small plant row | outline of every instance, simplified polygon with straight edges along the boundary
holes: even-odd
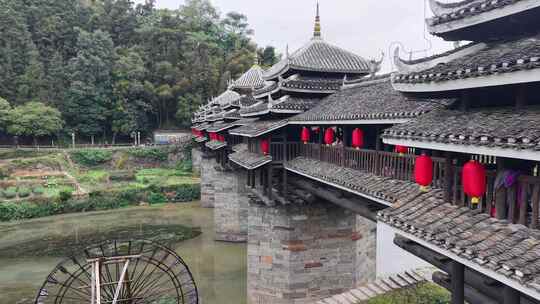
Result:
[[[26,187],[9,187],[0,191],[0,198],[6,199],[9,200],[19,198],[25,198],[30,197],[33,193],[33,195],[40,196],[44,194],[45,190],[43,187],[39,186],[37,187],[32,188]]]
[[[145,189],[131,189],[116,191],[98,191],[90,193],[89,198],[78,198],[72,197],[71,192],[61,192],[57,199],[43,202],[30,202],[14,203],[12,202],[0,203],[0,221],[10,221],[28,219],[68,213],[85,212],[114,209],[130,206],[136,206],[143,202],[147,202],[151,204],[158,204],[168,202],[187,202],[200,199],[200,185],[196,184],[188,184],[179,186],[163,187],[153,185]]]

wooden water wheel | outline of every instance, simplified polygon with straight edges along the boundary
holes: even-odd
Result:
[[[179,255],[169,248],[150,241],[139,240],[126,242],[112,241],[86,248],[82,257],[72,257],[61,262],[49,275],[39,291],[35,301],[36,304],[79,304],[83,303],[98,304],[198,304],[198,294],[196,284],[188,267]]]

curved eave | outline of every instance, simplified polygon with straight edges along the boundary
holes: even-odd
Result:
[[[535,161],[540,161],[540,151],[529,150],[525,149],[516,149],[500,147],[493,147],[477,145],[470,145],[446,143],[434,142],[435,141],[416,140],[404,138],[383,137],[383,143],[391,145],[399,145],[418,148],[421,149],[429,149],[452,152],[471,154],[477,154],[508,158],[532,160]]]
[[[458,11],[452,14],[463,15],[462,17],[452,19],[445,22],[435,23],[433,18],[427,20],[428,30],[432,35],[443,36],[448,33],[461,30],[478,25],[517,14],[536,8],[540,8],[540,3],[536,0],[522,0],[516,2],[475,14],[469,15],[464,15],[463,10],[457,9],[452,11]],[[432,9],[435,13],[439,9],[433,6],[437,6],[437,1],[429,1],[432,5]]]
[[[229,160],[242,167],[248,170],[254,170],[259,168],[267,164],[272,162],[272,158],[271,157],[267,158],[265,161],[255,164],[257,165],[250,166],[243,162],[239,160],[234,159],[230,157],[229,156]]]
[[[280,114],[300,114],[304,112],[303,110],[287,109],[281,109],[277,108],[279,109],[271,109],[272,114],[273,113]]]
[[[505,73],[501,72],[483,76],[473,76],[441,81],[404,82],[397,82],[393,76],[392,78],[392,84],[395,90],[406,93],[417,93],[440,92],[460,90],[478,88],[527,83],[540,82],[540,68],[514,71]]]
[[[282,88],[280,88],[279,86],[274,89],[270,91],[265,92],[258,95],[257,95],[252,96],[256,99],[259,99],[267,97],[279,92]]]
[[[300,121],[302,120],[288,122],[291,125],[391,125],[400,124],[408,122],[411,118],[396,118],[392,119],[372,119],[350,120],[310,120]]]
[[[399,48],[395,48],[393,60],[396,68],[399,73],[405,74],[417,72],[424,70],[430,69],[440,64],[442,64],[456,60],[465,56],[471,55],[480,51],[488,46],[484,43],[471,43],[461,47],[442,54],[437,55],[427,58],[419,60],[412,61],[408,61],[403,59],[399,57],[400,50]]]
[[[314,93],[327,94],[331,94],[336,92],[339,90],[321,89],[311,89],[307,88],[303,89],[299,88],[291,88],[284,86],[280,88],[285,92],[289,92],[308,93]]]
[[[243,117],[254,117],[268,114],[270,111],[270,109],[267,109],[263,110],[254,112],[244,113],[245,114],[240,114],[242,118]]]
[[[335,69],[324,69],[312,67],[301,66],[289,64],[277,72],[268,76],[263,77],[266,81],[277,80],[281,76],[282,76],[291,70],[298,71],[314,72],[327,73],[346,74],[353,75],[366,75],[370,74],[370,70],[357,70]]]

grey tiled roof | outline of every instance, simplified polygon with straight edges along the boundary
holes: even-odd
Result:
[[[195,137],[195,142],[200,143],[202,143],[208,140],[208,138],[206,137],[197,137],[196,139]]]
[[[518,111],[515,107],[471,109],[467,112],[443,109],[434,111],[409,122],[392,127],[384,131],[383,138],[403,139],[444,143],[496,147],[504,148],[540,150],[540,106],[529,106]]]
[[[260,115],[268,113],[269,111],[268,103],[266,102],[261,102],[261,103],[240,109],[240,115],[243,116],[247,116]]]
[[[243,119],[241,119],[231,122],[224,122],[216,123],[211,127],[206,130],[209,132],[221,132],[238,126],[242,126],[248,124],[249,124],[257,120],[256,118],[251,119],[247,118]]]
[[[308,111],[298,115],[290,119],[292,121],[324,121],[347,120],[369,120],[373,119],[382,120],[386,120],[412,118],[437,108],[441,107],[441,102],[448,103],[450,100],[445,100],[434,103],[433,100],[408,97],[393,89],[389,78],[377,79],[379,80],[361,82],[344,88],[336,93],[322,100],[319,105]]]
[[[290,112],[301,113],[310,109],[314,107],[320,103],[321,99],[317,98],[302,98],[296,97],[286,96],[283,101],[274,104],[271,108],[271,112],[281,112],[285,111]]]
[[[279,85],[277,81],[268,81],[270,82],[266,82],[265,86],[257,90],[255,90],[253,94],[256,96],[262,95],[266,93],[269,93],[279,88]]]
[[[248,89],[258,89],[264,86],[264,80],[262,79],[263,69],[258,65],[254,65],[245,73],[231,84],[230,89],[234,90],[237,89],[245,90]]]
[[[402,198],[414,197],[420,193],[418,185],[412,182],[408,181],[395,180],[387,177],[383,177],[361,171],[348,168],[308,158],[300,157],[285,163],[286,169],[299,172],[316,179],[348,189],[353,192],[356,192],[382,200],[390,204],[395,203],[398,199]]]
[[[227,146],[227,143],[219,141],[213,140],[212,140],[205,143],[205,146],[212,150],[217,150],[223,148]]]
[[[227,107],[238,101],[241,97],[238,93],[235,92],[230,90],[227,90],[224,92],[219,96],[215,98],[214,102],[223,108]]]
[[[342,87],[343,83],[343,79],[335,79],[313,78],[307,78],[303,77],[298,79],[286,79],[281,82],[281,87],[286,91],[306,91],[325,92],[332,93],[338,90]]]
[[[540,231],[528,228],[524,226],[512,224],[505,220],[497,220],[484,213],[464,207],[459,207],[445,203],[441,192],[434,191],[417,196],[413,199],[404,199],[394,206],[379,213],[379,220],[388,224],[399,230],[413,235],[449,253],[456,254],[485,269],[495,271],[524,286],[540,292]]]
[[[235,111],[230,111],[226,113],[225,112],[224,119],[241,119],[241,117],[238,109],[233,110]]]
[[[252,96],[243,96],[240,101],[241,108],[242,107],[248,107],[253,105],[259,102],[260,101],[256,99]]]
[[[204,131],[212,125],[209,123],[203,123],[201,124],[196,126],[195,129],[199,131]]]
[[[252,123],[240,127],[233,130],[229,131],[230,134],[251,137],[256,137],[261,136],[279,128],[286,126],[288,122],[287,120],[259,120]]]
[[[540,67],[540,34],[537,35],[503,40],[492,42],[487,42],[484,47],[477,51],[435,66],[435,67],[420,71],[406,74],[400,73],[393,76],[393,83],[411,83],[438,82],[475,77],[506,73],[522,70],[531,69]],[[447,54],[450,55],[463,49],[463,48]],[[475,44],[471,44],[466,47],[478,46]]]
[[[249,170],[256,169],[272,161],[272,157],[268,155],[265,155],[248,152],[247,145],[237,145],[233,147],[234,153],[229,154],[229,160]]]
[[[327,72],[346,73],[355,74],[368,74],[370,71],[370,66],[367,60],[353,53],[328,43],[321,39],[314,38],[301,48],[266,71],[262,76],[266,79],[272,79],[277,77],[290,69],[302,70],[306,71]]]
[[[444,3],[437,1],[434,3],[443,13],[437,16],[428,19],[428,24],[435,25],[457,20],[477,15],[507,6],[524,0],[465,0],[455,3]]]

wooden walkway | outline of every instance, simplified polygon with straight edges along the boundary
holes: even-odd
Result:
[[[366,302],[370,299],[388,292],[416,285],[423,282],[430,281],[432,270],[430,269],[425,269],[421,270],[414,270],[408,271],[384,278],[380,278],[373,282],[334,296],[315,302],[318,304],[358,304]]]

